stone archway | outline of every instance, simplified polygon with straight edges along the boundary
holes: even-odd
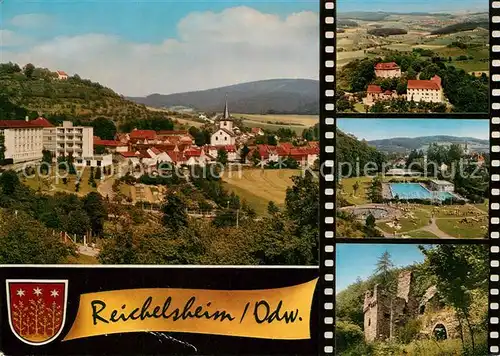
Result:
[[[444,340],[446,340],[448,337],[448,333],[443,323],[439,323],[439,322],[433,327],[432,332],[432,334],[435,339],[439,341]]]

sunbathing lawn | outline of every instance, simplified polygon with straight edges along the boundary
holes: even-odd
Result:
[[[424,230],[416,230],[418,231],[413,231],[406,234],[407,235],[412,237],[413,238],[439,238],[439,237],[428,231]]]
[[[384,231],[392,234],[395,233],[403,233],[407,231],[416,230],[428,225],[429,225],[430,214],[428,212],[419,210],[413,210],[412,212],[415,218],[400,218],[399,221],[401,228],[397,230],[388,226],[386,222],[378,222],[376,225]]]
[[[354,205],[361,205],[371,203],[366,194],[369,188],[372,181],[372,177],[354,177],[352,178],[345,178],[341,180],[342,190],[340,195],[350,203]],[[357,191],[355,197],[353,187],[356,182],[358,182],[359,187]]]
[[[479,222],[470,222],[469,224],[461,222],[460,219],[437,219],[436,223],[439,229],[443,231],[449,235],[458,238],[485,238],[487,234],[488,230],[488,220],[486,216],[484,216],[479,218]]]
[[[462,217],[467,216],[480,216],[480,211],[474,208],[476,207],[480,209],[485,212],[488,207],[486,204],[483,208],[483,204],[479,204],[475,205],[460,205],[434,206],[422,205],[421,208],[433,213],[434,217],[440,218]]]
[[[489,213],[489,201],[487,198],[483,204],[475,204],[474,206],[482,210],[486,213]]]

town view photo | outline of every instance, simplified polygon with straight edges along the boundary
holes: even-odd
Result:
[[[483,0],[466,1],[432,0],[401,2],[396,0],[380,1],[338,0],[337,21],[337,90],[336,95],[338,112],[378,113],[488,113],[489,83],[489,31],[488,2]]]
[[[488,354],[488,310],[489,246],[481,244],[452,244],[430,245],[402,244],[338,244],[336,250],[336,355],[347,356],[384,356],[389,355],[430,356],[455,355],[475,356]]]
[[[488,238],[489,158],[489,121],[479,119],[429,119],[337,119],[336,163],[337,167],[336,187],[337,191],[336,238],[484,238]]]
[[[237,2],[171,2],[121,3],[119,13],[113,10],[117,3],[2,3],[0,91],[0,263],[160,264],[275,265],[318,265],[319,161],[318,2],[245,5]]]

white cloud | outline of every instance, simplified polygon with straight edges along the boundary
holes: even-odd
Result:
[[[2,29],[0,29],[0,47],[11,46],[19,46],[25,44],[29,41],[29,39],[10,30]],[[0,55],[1,57],[1,53],[0,51]]]
[[[282,19],[275,15],[265,14],[247,7],[235,7],[218,13],[208,12],[191,13],[177,24],[178,39],[166,39],[162,44],[130,43],[119,37],[102,34],[88,34],[70,37],[59,37],[47,42],[36,45],[23,52],[4,52],[3,58],[23,64],[30,62],[39,66],[64,70],[97,81],[125,95],[146,95],[152,93],[171,93],[210,88],[256,80],[275,78],[318,78],[319,32],[318,14],[311,12],[296,13]]]
[[[18,15],[12,18],[9,22],[13,26],[25,28],[37,28],[46,26],[52,23],[53,19],[50,15],[38,13],[31,13],[27,14]]]

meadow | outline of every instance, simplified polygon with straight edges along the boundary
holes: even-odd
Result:
[[[283,169],[272,170],[268,169],[264,170],[260,169],[245,169],[241,171],[241,175],[237,172],[233,172],[230,177],[228,174],[223,176],[224,187],[228,190],[238,195],[247,202],[250,206],[256,210],[257,214],[262,215],[267,214],[267,208],[269,201],[272,201],[282,208],[286,194],[286,189],[293,184],[291,177],[301,175],[301,170]]]

